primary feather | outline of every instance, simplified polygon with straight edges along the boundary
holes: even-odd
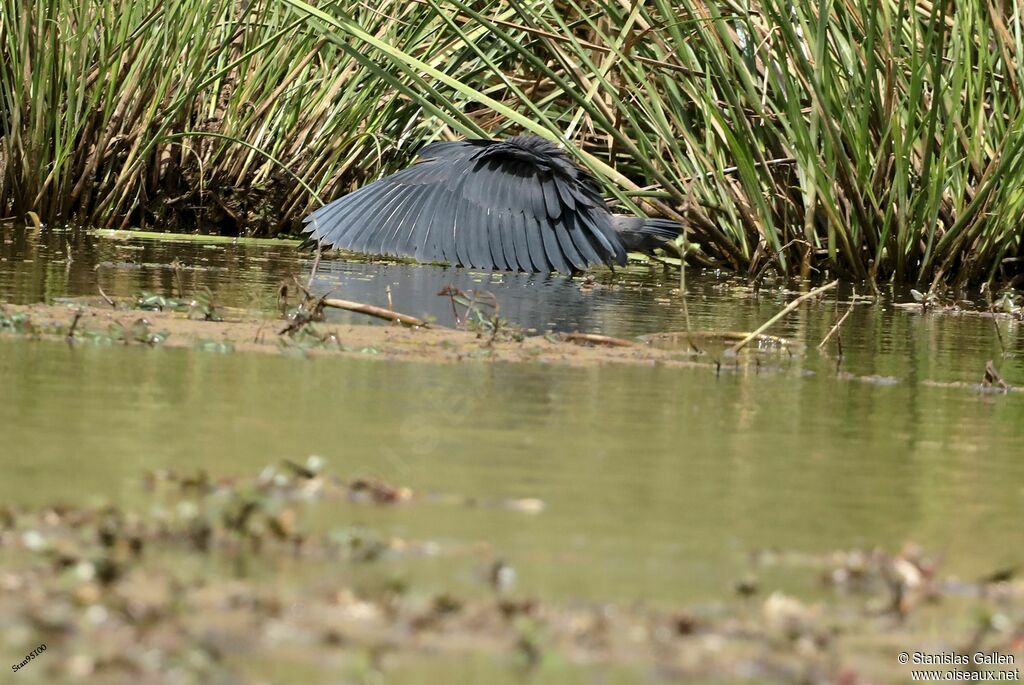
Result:
[[[306,217],[304,230],[312,244],[394,256],[410,256],[422,261],[440,261],[487,270],[559,271],[565,273],[584,270],[596,264],[625,265],[627,249],[650,248],[679,234],[681,227],[674,222],[612,215],[600,194],[597,182],[551,142],[535,136],[518,136],[503,141],[475,140],[430,143],[419,151],[417,164],[381,179],[328,204]]]

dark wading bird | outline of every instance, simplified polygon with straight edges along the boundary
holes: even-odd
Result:
[[[430,143],[420,150],[416,164],[372,183],[321,208],[306,217],[304,231],[309,234],[306,244],[377,254],[413,257],[420,261],[440,261],[479,269],[569,273],[600,264],[625,265],[627,251],[648,250],[679,235],[682,227],[674,221],[613,215],[604,201],[596,181],[550,141],[534,136],[518,136],[503,141],[475,140]]]

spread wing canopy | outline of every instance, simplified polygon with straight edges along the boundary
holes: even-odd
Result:
[[[573,164],[560,149],[539,137],[523,136],[502,141],[476,140],[431,143],[420,150],[418,163],[368,185],[318,209],[305,219],[305,230],[313,243],[361,252],[413,257],[421,261],[442,261],[481,269],[571,273],[599,263],[625,264],[626,252],[612,225],[611,216],[592,178]]]

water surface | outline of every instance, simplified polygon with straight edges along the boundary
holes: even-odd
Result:
[[[852,289],[844,288],[823,303],[801,308],[773,331],[807,347],[802,354],[767,356],[760,367],[683,369],[611,366],[579,369],[536,364],[505,365],[471,361],[458,365],[212,353],[189,350],[76,346],[0,337],[0,501],[21,505],[107,501],[140,505],[139,475],[149,468],[204,469],[214,474],[252,474],[268,463],[320,454],[335,473],[378,477],[423,491],[491,498],[535,497],[547,504],[540,515],[432,504],[384,509],[325,503],[324,526],[367,525],[404,537],[481,545],[466,559],[410,562],[396,569],[437,590],[481,591],[480,568],[501,557],[518,570],[518,592],[558,601],[601,600],[663,604],[712,601],[750,571],[750,552],[766,548],[815,552],[916,542],[943,555],[946,571],[971,577],[1020,563],[1024,540],[1020,517],[1024,499],[1024,394],[983,394],[972,388],[930,386],[925,381],[977,383],[990,359],[1011,385],[1024,384],[1021,324],[1000,321],[1001,344],[991,319],[914,313],[887,305],[856,306],[842,331],[844,374],[887,377],[881,383],[836,376],[836,357],[813,350],[847,305]],[[60,243],[6,237],[0,269],[0,303],[94,294],[98,284],[115,297],[146,290],[172,292],[174,272],[163,265],[176,258],[187,267],[185,289],[206,285],[227,306],[274,308],[277,284],[309,268],[292,244],[175,242],[138,238],[80,237],[82,249],[70,266],[61,262]],[[443,316],[435,290],[450,280],[496,292],[506,317],[527,325],[634,335],[683,327],[676,275],[642,265],[616,277],[602,273],[593,289],[579,279],[484,275],[437,267],[330,260],[322,264],[317,288],[383,305],[390,285],[395,309]],[[751,330],[794,296],[775,283],[756,296],[742,282],[715,274],[690,274],[689,312],[695,330]],[[786,588],[782,575],[769,582]]]

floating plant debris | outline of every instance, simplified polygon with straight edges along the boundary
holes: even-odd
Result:
[[[713,606],[652,607],[607,603],[563,604],[531,598],[529,580],[519,577],[511,561],[497,556],[479,570],[479,589],[423,590],[413,576],[402,579],[388,571],[396,561],[449,556],[453,564],[477,564],[453,543],[403,539],[360,526],[320,529],[309,524],[314,510],[335,497],[376,506],[452,503],[474,506],[474,497],[425,497],[408,488],[369,479],[332,477],[319,457],[270,465],[253,478],[158,470],[145,474],[146,506],[137,510],[108,506],[82,507],[0,508],[0,552],[6,561],[0,580],[0,617],[9,645],[26,654],[42,641],[49,650],[29,667],[50,680],[117,682],[128,676],[151,683],[246,681],[256,673],[246,666],[255,644],[269,658],[298,658],[323,665],[325,682],[339,677],[385,640],[389,649],[374,667],[383,674],[422,658],[481,656],[537,669],[550,660],[582,667],[598,664],[640,674],[651,670],[678,678],[831,683],[874,682],[905,676],[894,654],[924,640],[937,651],[962,648],[1021,657],[1024,628],[1024,586],[1012,570],[998,569],[974,582],[941,576],[941,559],[911,544],[895,553],[873,548],[815,555],[775,550],[753,552],[750,572],[735,581],[735,596]],[[820,582],[827,592],[813,601],[775,587],[766,579],[772,567],[807,570],[807,591]],[[369,581],[356,580],[352,570],[370,565],[377,570]]]

